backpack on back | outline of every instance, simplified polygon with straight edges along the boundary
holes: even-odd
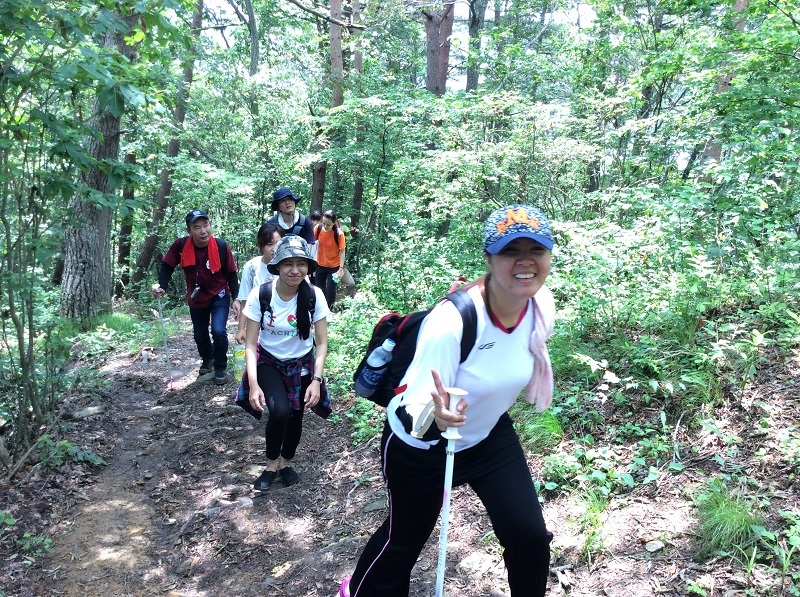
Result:
[[[319,240],[319,235],[323,229],[323,225],[321,223],[314,226],[314,236],[315,240]],[[333,234],[334,242],[338,248],[339,231],[339,227],[334,224],[333,229]]]
[[[260,325],[262,330],[264,329],[264,315],[268,313],[272,314],[271,300],[272,296],[272,289],[273,281],[271,280],[260,285],[259,290],[259,300],[261,315]],[[313,318],[315,310],[316,300],[316,293],[312,287],[308,302],[309,320],[313,328]]]
[[[412,361],[416,351],[418,333],[422,322],[432,309],[402,315],[393,312],[383,316],[375,326],[367,348],[353,376],[354,381],[358,379],[370,354],[389,337],[396,342],[391,361],[387,364],[388,370],[379,383],[375,391],[368,399],[385,408],[394,396],[403,391],[404,387],[397,388]],[[445,297],[458,309],[463,321],[463,332],[461,343],[460,363],[464,362],[475,344],[477,333],[477,312],[473,301],[465,289],[459,289]]]
[[[287,229],[283,228],[279,222],[280,214],[277,214],[272,217],[268,219],[266,223],[272,223],[276,225],[281,227],[284,231],[286,236],[291,235],[295,235],[300,236],[306,221],[306,215],[301,214],[297,221],[291,229]]]

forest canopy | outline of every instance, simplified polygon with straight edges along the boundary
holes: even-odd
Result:
[[[684,417],[698,425],[703,413],[726,401],[748,402],[748,389],[769,354],[796,359],[800,334],[800,200],[797,183],[800,164],[800,7],[796,0],[627,0],[465,0],[438,2],[259,0],[5,0],[0,6],[0,290],[3,341],[0,347],[0,462],[10,472],[50,423],[71,378],[64,374],[77,336],[121,305],[139,315],[154,307],[150,289],[161,257],[175,237],[185,234],[183,215],[192,208],[205,209],[241,265],[256,253],[255,236],[276,188],[287,185],[300,197],[299,210],[334,209],[352,233],[346,257],[359,291],[341,304],[356,330],[334,358],[344,381],[377,313],[423,308],[444,295],[452,280],[482,274],[481,231],[485,216],[499,205],[517,202],[541,206],[553,222],[556,239],[550,284],[560,308],[551,347],[558,386],[555,414],[564,433],[590,437],[607,401],[626,412],[657,404],[653,430]],[[655,463],[643,462],[601,485],[613,492],[646,482]],[[182,289],[168,295],[168,308],[181,309]],[[782,457],[795,463],[799,449],[787,446]],[[563,478],[549,489],[569,488],[577,477]]]

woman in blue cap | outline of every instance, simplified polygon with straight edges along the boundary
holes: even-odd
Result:
[[[435,526],[442,505],[446,453],[442,433],[449,427],[456,427],[461,437],[455,445],[453,487],[468,484],[484,504],[503,552],[511,593],[515,597],[543,596],[548,582],[551,534],[547,529],[525,455],[507,412],[524,388],[528,400],[542,411],[550,405],[553,389],[552,371],[545,342],[554,328],[555,310],[552,294],[544,285],[549,272],[553,236],[547,217],[536,207],[514,204],[494,211],[484,223],[484,253],[488,273],[465,287],[477,310],[477,342],[464,362],[460,362],[460,344],[463,331],[463,320],[453,303],[444,301],[433,309],[420,326],[415,355],[387,409],[381,453],[389,507],[388,518],[366,544],[352,577],[344,579],[340,587],[340,597],[406,597],[409,593],[411,571]],[[449,395],[447,388],[460,388],[466,396]]]

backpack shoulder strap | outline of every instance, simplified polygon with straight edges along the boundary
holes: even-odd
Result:
[[[317,241],[320,233],[322,228],[322,224],[317,224],[314,228],[314,237]]]
[[[306,218],[302,213],[297,222],[292,229],[292,233],[299,236],[305,224]]]
[[[474,302],[465,289],[460,289],[447,295],[447,300],[451,301],[457,309],[463,320],[463,331],[461,343],[461,353],[460,362],[465,362],[475,343],[477,335],[477,313]]]
[[[271,303],[272,293],[272,281],[268,281],[260,285],[259,290],[259,301],[261,313],[261,327],[263,330],[263,319],[266,312],[272,313]]]
[[[310,291],[309,298],[308,306],[309,314],[309,321],[313,327],[313,320],[316,304],[316,294],[315,285],[309,284],[311,292]]]
[[[221,268],[223,272],[227,272],[227,265],[228,255],[227,244],[225,240],[217,237],[213,237],[217,243],[218,251],[220,256]]]

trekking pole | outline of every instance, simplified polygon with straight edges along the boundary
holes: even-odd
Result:
[[[169,355],[167,341],[167,336],[165,328],[165,324],[163,314],[162,301],[161,297],[158,297],[158,305],[159,315],[164,343],[165,352],[166,358],[170,379],[166,389],[169,391],[173,389],[173,375]]]
[[[453,477],[454,459],[456,440],[462,439],[456,427],[449,427],[441,436],[447,440],[443,501],[439,542],[439,551],[437,569],[436,591],[435,597],[444,597],[444,576],[446,564],[447,540],[449,526],[451,495]],[[451,398],[465,396],[467,392],[458,388],[448,388],[447,390]]]

